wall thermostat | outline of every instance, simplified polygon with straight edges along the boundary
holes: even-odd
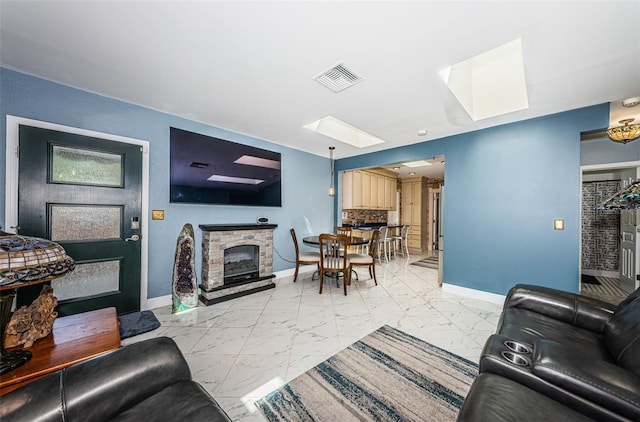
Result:
[[[268,218],[264,217],[258,217],[257,220],[257,224],[268,224],[269,221]]]

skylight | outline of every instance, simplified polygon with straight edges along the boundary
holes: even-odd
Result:
[[[466,111],[474,121],[480,120],[528,108],[528,102],[521,39],[513,41],[461,62],[440,71],[440,75]]]
[[[234,177],[219,175],[212,175],[206,180],[217,182],[233,183],[238,184],[256,185],[260,184],[264,182],[264,180],[258,179],[244,178],[238,177]]]
[[[383,140],[352,126],[332,116],[327,116],[309,124],[302,126],[318,133],[336,140],[359,148],[363,148],[386,142]]]
[[[417,160],[419,161],[405,162],[401,164],[404,165],[404,166],[414,168],[412,167],[417,167],[428,166],[432,164],[424,160]]]
[[[280,161],[268,159],[247,155],[243,155],[233,163],[254,166],[258,167],[275,169],[279,170],[281,167]]]

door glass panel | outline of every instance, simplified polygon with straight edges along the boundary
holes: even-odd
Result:
[[[51,285],[58,301],[81,298],[91,296],[112,292],[119,292],[120,259],[111,261],[107,261],[87,263],[77,263],[74,271],[61,278],[52,280]]]
[[[101,239],[116,239],[121,238],[122,206],[114,206],[79,205],[51,204],[50,209],[51,240],[58,241],[94,240]]]
[[[55,183],[63,183],[118,187],[122,187],[122,171],[123,167],[122,162],[122,155],[102,152],[91,150],[53,145],[51,171],[50,180]]]

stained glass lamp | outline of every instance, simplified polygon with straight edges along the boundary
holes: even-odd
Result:
[[[640,179],[639,179],[629,185],[608,198],[597,206],[596,209],[600,210],[613,209],[635,209],[640,208]]]
[[[619,121],[623,126],[616,127],[607,129],[606,133],[611,140],[625,144],[630,141],[634,140],[640,137],[640,124],[630,124],[636,119],[630,118]]]
[[[7,233],[0,231],[0,340],[1,348],[0,375],[8,372],[27,362],[31,357],[31,352],[24,350],[7,351],[4,347],[4,339],[5,329],[10,318],[13,301],[18,288],[46,282],[62,276],[73,270],[75,266],[74,260],[67,255],[63,247],[57,243],[50,240]]]

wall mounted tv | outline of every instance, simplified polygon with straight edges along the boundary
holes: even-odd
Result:
[[[225,140],[194,133],[171,127],[170,132],[170,203],[195,203],[252,206],[281,207],[281,154],[266,150]]]

